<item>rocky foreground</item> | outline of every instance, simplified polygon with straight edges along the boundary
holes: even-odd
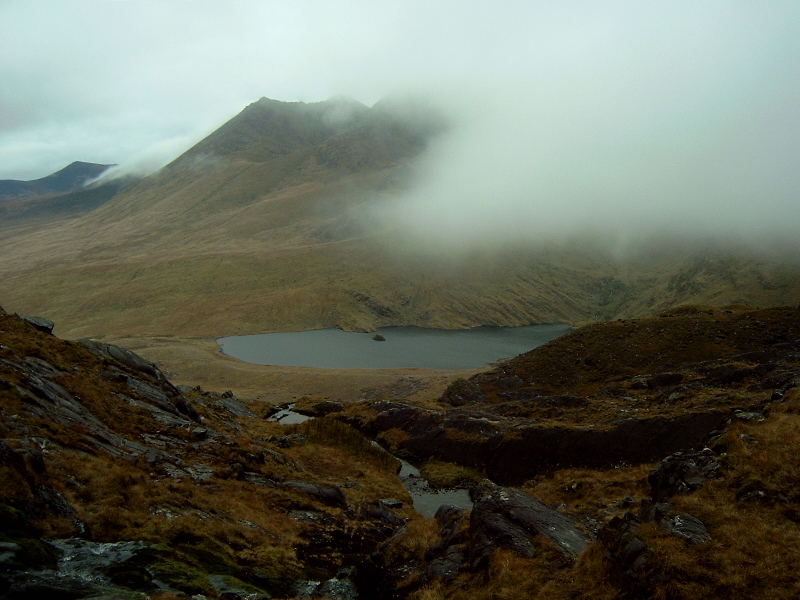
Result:
[[[585,327],[473,378],[453,383],[434,408],[385,399],[349,403],[305,401],[297,407],[317,417],[300,425],[285,426],[266,420],[274,408],[225,394],[171,384],[157,366],[124,349],[97,342],[68,342],[52,336],[52,323],[0,313],[0,598],[254,598],[277,597],[382,598],[795,598],[800,594],[796,565],[800,555],[800,309],[762,309],[687,307],[645,319]],[[433,484],[468,486],[474,504],[471,511],[443,505],[433,520],[418,516],[397,476],[398,461],[370,439],[417,464]]]

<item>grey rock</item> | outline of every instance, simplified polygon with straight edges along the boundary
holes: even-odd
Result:
[[[641,505],[639,516],[640,519],[647,522],[652,521],[659,522],[665,517],[671,513],[675,512],[676,508],[674,504],[664,502],[658,503],[653,502],[651,499],[643,499]]]
[[[358,592],[355,584],[351,581],[335,578],[322,582],[314,594],[323,598],[329,598],[333,600],[355,600],[358,596]]]
[[[133,370],[149,375],[158,379],[163,379],[163,376],[155,365],[131,351],[120,347],[105,343],[87,339],[81,339],[80,341],[86,345],[93,353],[104,358],[113,360]]]
[[[640,521],[632,513],[628,512],[621,516],[613,517],[599,532],[599,540],[604,548],[604,559],[609,565],[609,573],[612,579],[621,588],[619,598],[648,598],[652,596],[654,582],[649,571],[653,553],[636,534]]]
[[[473,569],[488,567],[488,559],[498,546],[509,547],[522,556],[531,557],[537,553],[530,539],[536,535],[541,535],[552,541],[564,555],[575,556],[587,548],[588,540],[571,519],[524,492],[498,486],[486,480],[470,492],[474,503],[470,521],[470,564]]]
[[[374,432],[378,432],[401,427],[418,414],[420,409],[408,406],[401,407],[403,408],[394,408],[380,412],[369,424],[369,429]]]
[[[367,518],[374,520],[381,520],[391,525],[397,526],[401,526],[405,524],[406,520],[400,517],[391,509],[379,502],[365,505],[362,509],[362,515]]]
[[[41,317],[27,316],[22,319],[34,327],[38,330],[50,334],[52,334],[55,324],[54,322],[48,319]]]
[[[301,434],[287,434],[289,435],[277,436],[270,436],[267,441],[275,445],[280,448],[289,448],[293,446],[302,446],[306,444],[306,438]]]
[[[196,464],[185,468],[185,469],[195,481],[207,481],[212,478],[214,473],[214,469],[208,465],[200,464]]]
[[[395,498],[386,498],[380,500],[380,503],[388,508],[393,509],[399,509],[403,507],[403,502]]]
[[[223,395],[214,405],[216,408],[224,410],[237,417],[246,417],[257,418],[256,414],[240,401],[232,396],[227,396]]]
[[[704,524],[698,519],[687,513],[680,513],[671,518],[663,518],[659,524],[661,528],[695,545],[709,542],[712,539]]]
[[[283,483],[284,486],[309,495],[329,506],[337,507],[347,509],[347,501],[344,492],[337,486],[333,484],[324,484],[291,480]]]
[[[248,472],[243,474],[243,479],[249,483],[260,486],[275,489],[279,487],[278,483],[272,480],[255,473]]]
[[[739,421],[745,422],[758,421],[764,418],[763,414],[759,412],[745,411],[736,411],[734,414],[734,418]]]
[[[466,554],[465,547],[463,544],[454,544],[447,547],[442,555],[430,561],[426,575],[428,579],[441,579],[447,581],[451,581],[457,577]]]
[[[707,480],[716,477],[720,470],[717,454],[710,449],[706,448],[699,452],[680,452],[670,455],[661,462],[658,467],[649,474],[648,481],[651,486],[651,496],[656,503],[675,495],[687,494],[702,487]]]

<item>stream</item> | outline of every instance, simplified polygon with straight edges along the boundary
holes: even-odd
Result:
[[[412,497],[413,507],[419,514],[426,518],[432,518],[441,505],[452,505],[460,508],[471,509],[472,505],[468,490],[462,489],[433,489],[427,480],[423,478],[419,470],[408,462],[398,458],[401,464],[401,468],[398,474],[399,479]],[[294,403],[290,405],[271,416],[269,420],[276,421],[282,424],[298,424],[313,418],[293,411]],[[383,451],[388,452],[376,442],[372,441],[373,446]]]

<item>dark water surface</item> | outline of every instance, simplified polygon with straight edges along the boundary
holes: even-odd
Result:
[[[570,330],[568,325],[557,324],[520,327],[477,327],[466,330],[447,330],[416,327],[386,327],[370,333],[347,332],[337,329],[224,337],[217,340],[223,353],[246,362],[265,365],[355,369],[364,368],[384,369],[399,368],[422,368],[452,370],[479,368],[500,360],[523,353],[554,339]],[[375,334],[383,336],[386,341],[374,341]]]

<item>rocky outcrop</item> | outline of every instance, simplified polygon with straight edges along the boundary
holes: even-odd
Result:
[[[400,403],[384,403],[376,416],[360,427],[373,436],[392,429],[400,429],[408,435],[398,445],[399,450],[419,461],[433,458],[485,471],[491,480],[504,485],[518,485],[538,475],[565,468],[608,468],[622,464],[636,464],[655,461],[666,455],[698,445],[706,438],[709,432],[721,426],[729,417],[727,412],[709,411],[669,418],[627,419],[613,426],[592,427],[543,426],[527,421],[514,420],[485,411],[454,409],[443,412],[427,411]]]
[[[651,493],[652,501],[656,503],[664,501],[672,496],[688,494],[702,487],[708,479],[714,478],[719,474],[721,467],[718,461],[719,457],[713,450],[706,448],[701,451],[678,452],[663,459],[656,469],[649,474],[648,481],[651,486]]]
[[[532,558],[537,552],[533,542],[535,536],[542,536],[551,542],[566,556],[574,557],[587,548],[588,538],[570,518],[523,492],[499,486],[485,480],[470,493],[474,503],[470,519],[469,537],[470,541],[469,560],[471,569],[476,570],[488,567],[489,561],[497,547],[508,547],[523,557]]]

